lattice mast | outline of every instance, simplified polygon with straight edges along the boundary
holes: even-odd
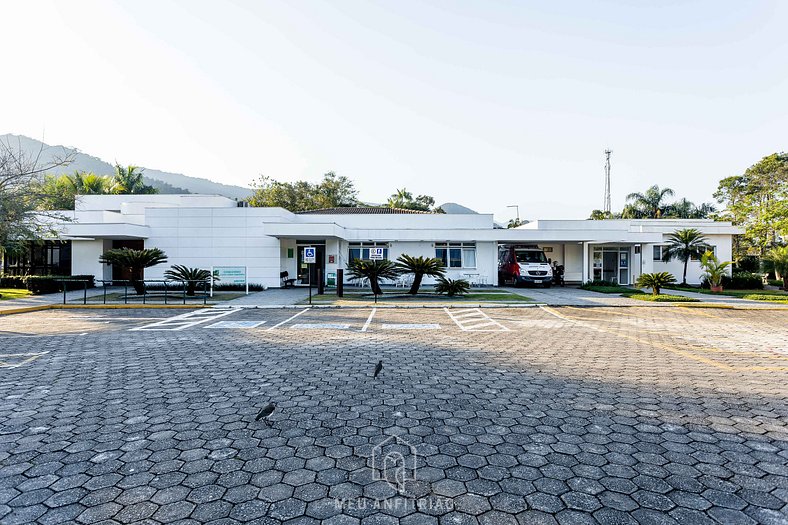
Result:
[[[610,169],[610,157],[613,150],[607,149],[604,151],[605,155],[605,177],[604,196],[604,200],[603,211],[607,214],[611,214],[611,192]]]

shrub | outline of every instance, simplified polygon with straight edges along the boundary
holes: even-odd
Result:
[[[454,280],[442,277],[439,277],[435,286],[435,291],[440,294],[445,294],[449,296],[464,295],[468,293],[470,289],[470,284],[467,280],[459,279]]]
[[[88,281],[87,288],[93,288],[95,284],[93,275],[81,275],[65,276],[49,275],[43,276],[28,275],[24,276],[6,276],[0,277],[0,286],[4,287],[13,288],[26,289],[36,295],[62,292],[64,285],[67,290],[76,290],[83,289],[85,285],[84,281]],[[61,282],[61,280],[73,281],[75,282]]]
[[[652,295],[659,295],[662,288],[676,283],[676,278],[668,272],[657,272],[655,273],[644,273],[639,276],[636,282],[636,286],[643,288],[652,288]]]
[[[593,280],[589,280],[580,287],[584,289],[588,287],[594,286],[613,287],[619,286],[617,282],[610,280],[597,279]]]
[[[211,273],[208,269],[192,268],[182,265],[173,265],[170,269],[164,272],[164,277],[168,280],[175,280],[186,284],[186,296],[194,296],[198,285],[202,288],[211,278]],[[217,281],[219,278],[214,271],[213,281]]]
[[[781,287],[783,286],[783,282],[782,280],[774,279],[767,279],[768,285],[773,286]]]
[[[761,261],[759,257],[755,256],[744,256],[736,262],[732,269],[733,273],[747,272],[748,273],[758,273],[761,265]]]
[[[747,272],[740,272],[729,276],[727,275],[723,276],[721,283],[723,287],[733,290],[752,289],[763,289],[763,282],[761,274],[754,274]],[[708,283],[705,279],[702,283],[703,287],[708,287]]]
[[[788,294],[747,294],[742,296],[743,299],[761,301],[770,301],[775,302],[788,303]]]

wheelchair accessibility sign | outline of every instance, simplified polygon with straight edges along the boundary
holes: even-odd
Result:
[[[304,249],[303,262],[309,264],[316,263],[316,247],[305,247]]]

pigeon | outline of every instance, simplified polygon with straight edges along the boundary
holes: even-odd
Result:
[[[274,411],[276,407],[274,403],[270,403],[262,408],[258,413],[254,421],[258,421],[264,418],[267,424],[268,422],[268,418]]]
[[[383,366],[382,360],[380,360],[375,367],[374,371],[373,378],[377,378],[377,377],[382,370]]]

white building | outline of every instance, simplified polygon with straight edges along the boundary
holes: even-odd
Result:
[[[583,282],[596,278],[631,284],[641,272],[668,271],[681,279],[681,261],[661,262],[661,249],[670,233],[681,228],[695,228],[703,232],[721,260],[732,259],[732,235],[742,232],[730,223],[707,220],[538,220],[514,229],[496,228],[491,214],[437,214],[380,208],[342,208],[295,214],[281,208],[240,208],[235,201],[219,196],[197,195],[99,195],[77,197],[76,210],[62,213],[71,219],[58,225],[60,243],[50,243],[56,247],[42,255],[45,263],[76,275],[93,274],[98,279],[113,279],[113,269],[98,262],[101,254],[112,247],[162,248],[169,262],[146,270],[145,279],[160,279],[172,263],[204,268],[215,266],[246,266],[250,282],[278,288],[282,271],[304,283],[310,278],[306,265],[301,263],[303,246],[316,246],[319,266],[328,278],[353,257],[367,257],[369,247],[383,247],[387,258],[394,260],[400,255],[440,257],[446,261],[449,278],[469,276],[495,286],[498,282],[498,248],[504,244],[538,245],[549,259],[565,266],[566,282]],[[687,282],[698,283],[702,275],[698,261],[689,262]],[[14,261],[6,260],[6,272],[14,273]]]

